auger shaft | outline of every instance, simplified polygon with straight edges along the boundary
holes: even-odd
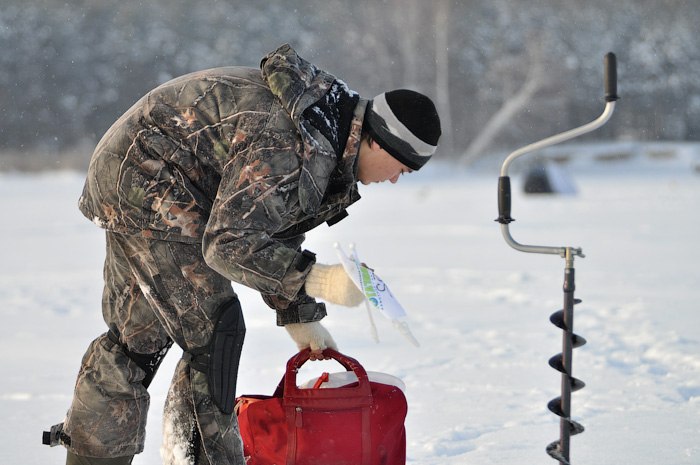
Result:
[[[571,413],[571,404],[573,357],[573,328],[574,310],[575,272],[572,259],[570,268],[567,261],[567,268],[565,268],[565,274],[563,290],[564,292],[564,299],[563,312],[565,329],[563,330],[562,343],[562,365],[563,371],[561,375],[561,403],[562,417],[560,420],[560,446],[563,457],[569,462],[570,439],[571,427],[570,421]]]

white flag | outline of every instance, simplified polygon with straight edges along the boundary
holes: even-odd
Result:
[[[355,284],[364,294],[368,303],[393,323],[394,327],[398,330],[415,346],[420,345],[409,329],[407,321],[407,313],[391,292],[387,284],[368,267],[362,264],[357,255],[354,244],[350,244],[351,256],[346,255],[338,243],[335,244],[339,259],[345,270]],[[372,324],[374,339],[378,340],[376,329],[369,313]]]

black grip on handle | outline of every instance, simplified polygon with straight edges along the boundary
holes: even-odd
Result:
[[[502,224],[508,224],[515,220],[511,218],[511,191],[510,178],[507,176],[500,176],[498,184],[498,203],[499,217],[494,221],[496,221]]]
[[[614,53],[610,52],[604,56],[604,76],[605,98],[606,103],[618,100],[619,98],[617,94],[617,68],[616,57]]]

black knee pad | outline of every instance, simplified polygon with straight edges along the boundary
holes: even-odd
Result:
[[[231,414],[234,408],[237,377],[240,358],[246,330],[242,311],[238,297],[233,297],[222,304],[217,311],[213,334],[207,346],[184,352],[183,357],[193,368],[206,374],[210,393],[216,406],[225,414]]]

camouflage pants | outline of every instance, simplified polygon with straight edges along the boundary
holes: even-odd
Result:
[[[69,449],[77,455],[100,457],[116,457],[133,455],[143,451],[149,395],[142,382],[146,373],[125,354],[123,344],[131,352],[146,354],[167,350],[173,341],[185,351],[206,345],[212,335],[214,314],[221,303],[235,296],[230,282],[207,266],[198,245],[152,240],[108,232],[104,274],[103,315],[108,326],[118,329],[121,344],[115,344],[105,333],[92,342],[83,358],[76,384],[73,401],[63,429],[71,438]],[[184,360],[179,360],[164,407],[162,452],[164,463],[192,463],[218,465],[244,465],[241,439],[235,415],[225,415],[213,404],[205,374],[190,368]]]

